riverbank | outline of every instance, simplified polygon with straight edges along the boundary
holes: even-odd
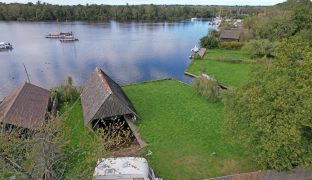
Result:
[[[235,50],[213,49],[208,49],[203,58],[204,59],[196,59],[192,61],[186,70],[184,74],[191,76],[196,76],[202,73],[205,73],[212,76],[216,79],[221,83],[227,86],[237,86],[244,82],[248,80],[250,71],[254,65],[250,59],[248,54],[241,50]]]
[[[248,160],[248,156],[243,148],[236,144],[232,144],[222,135],[223,111],[223,103],[210,103],[201,98],[192,87],[175,80],[159,80],[161,81],[148,82],[122,87],[134,105],[139,114],[138,126],[142,137],[148,144],[144,151],[152,150],[152,155],[148,157],[149,163],[155,171],[157,175],[166,179],[200,179],[256,170],[252,162]],[[66,126],[73,127],[71,135],[73,140],[72,148],[84,146],[85,150],[91,148],[90,138],[94,137],[87,128],[84,128],[80,100],[71,106],[66,107],[68,111],[66,121]],[[86,159],[87,155],[82,157],[78,157],[70,162],[72,165],[69,171],[69,175],[76,171],[80,171],[83,164],[88,163],[89,166],[95,163],[96,159]]]

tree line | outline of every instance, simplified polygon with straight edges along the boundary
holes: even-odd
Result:
[[[152,21],[170,21],[186,19],[194,17],[201,18],[209,18],[217,16],[224,16],[238,18],[262,12],[264,7],[240,6],[199,6],[167,5],[155,5],[151,4],[147,5],[128,5],[130,4],[116,6],[108,5],[98,5],[92,4],[68,6],[70,5],[54,5],[38,1],[36,4],[28,2],[27,4],[13,3],[8,4],[4,3],[0,3],[0,20],[9,21],[106,21],[111,20],[130,21],[128,20],[141,21],[147,20]]]
[[[251,32],[254,38],[246,43],[251,54],[257,58],[268,61],[265,65],[256,67],[251,74],[249,81],[237,88],[232,89],[224,96],[225,110],[225,133],[235,141],[239,142],[250,150],[252,157],[259,166],[264,169],[290,170],[295,167],[311,167],[312,163],[312,123],[311,119],[312,115],[312,86],[311,82],[312,70],[312,40],[311,36],[312,20],[312,2],[308,0],[290,0],[267,9],[266,17],[249,17],[245,19],[245,25]]]

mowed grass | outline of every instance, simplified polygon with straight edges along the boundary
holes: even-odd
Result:
[[[79,98],[75,103],[69,104],[62,108],[62,111],[65,111],[62,116],[65,120],[64,124],[65,128],[66,134],[68,141],[66,152],[69,158],[65,161],[67,161],[65,177],[63,178],[69,179],[73,179],[85,177],[89,177],[92,178],[92,174],[96,165],[97,160],[104,157],[105,153],[104,151],[98,151],[98,149],[101,149],[101,141],[90,128],[85,127],[84,124],[82,111],[82,107]]]
[[[187,69],[186,72],[196,75],[201,74],[203,72],[213,77],[223,84],[227,86],[237,86],[244,82],[248,80],[253,64],[243,63],[231,63],[231,61],[235,61],[239,60],[244,61],[248,61],[248,55],[246,52],[238,50],[232,50],[212,49],[208,49],[202,60],[193,60]]]
[[[143,138],[149,145],[146,150],[152,150],[152,155],[148,158],[151,165],[158,175],[166,179],[200,179],[225,175],[242,172],[248,172],[256,169],[248,158],[246,151],[236,144],[232,144],[222,136],[223,112],[223,103],[209,103],[198,95],[192,87],[173,80],[165,80],[153,82],[127,86],[124,89],[136,108],[140,117],[138,123],[141,134]]]
[[[235,60],[248,61],[250,60],[250,56],[246,51],[240,50],[236,50],[218,49],[207,49],[206,53],[205,54],[203,59],[211,60],[224,61],[228,60],[231,61]]]

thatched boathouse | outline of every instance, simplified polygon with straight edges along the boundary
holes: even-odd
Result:
[[[229,42],[233,41],[240,42],[244,40],[245,39],[245,35],[243,30],[237,29],[233,29],[231,30],[222,30],[219,37],[219,41],[222,42]]]
[[[20,86],[19,86],[11,92],[8,96],[4,98],[0,105],[0,123],[7,125],[12,125],[16,127],[34,130],[39,129],[45,122],[46,114],[49,108],[50,102],[50,91],[47,90],[29,83],[26,83]]]
[[[123,91],[121,87],[115,82],[99,68],[97,67],[89,80],[88,79],[81,94],[81,101],[83,110],[84,122],[85,126],[90,125],[94,128],[98,121],[101,120],[117,116],[123,116],[130,117],[135,120],[137,115],[136,111],[134,107],[127,96]]]

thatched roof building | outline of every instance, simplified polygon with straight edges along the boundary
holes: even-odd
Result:
[[[129,99],[123,91],[121,87],[116,83],[107,75],[99,68],[97,67],[92,75],[88,81],[87,81],[81,94],[81,101],[83,109],[84,122],[85,126],[91,124],[94,120],[98,120],[111,117],[131,114],[137,116],[136,111]]]
[[[4,99],[0,105],[0,123],[12,125],[19,127],[30,129],[34,130],[40,128],[44,124],[45,120],[45,116],[47,112],[50,100],[50,91],[47,90],[29,83],[24,83],[26,84],[20,86],[15,89],[6,97]]]
[[[219,39],[221,42],[236,41],[240,41],[244,40],[244,31],[237,29],[233,29],[231,30],[225,30],[221,31],[219,38]]]

